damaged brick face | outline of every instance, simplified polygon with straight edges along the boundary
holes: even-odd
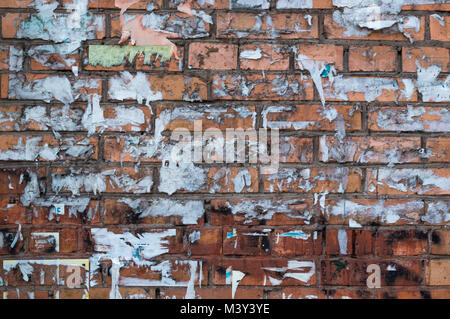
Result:
[[[4,0],[0,2],[1,31],[0,62],[0,296],[4,298],[320,298],[450,298],[450,44],[450,2],[439,0],[414,0],[376,1],[304,0]],[[279,130],[278,171],[265,174],[261,162],[250,162],[251,138],[246,140],[244,162],[218,162],[216,152],[207,161],[180,163],[168,158],[175,142],[171,135],[179,129],[204,134],[214,129],[224,134],[202,142],[204,146],[229,144],[226,130]],[[368,268],[374,264],[380,267],[379,287],[370,288]]]

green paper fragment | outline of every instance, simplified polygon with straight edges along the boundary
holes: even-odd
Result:
[[[170,60],[172,53],[172,46],[129,46],[107,45],[89,45],[89,64],[93,66],[100,65],[107,68],[122,64],[127,57],[128,61],[133,61],[137,54],[144,54],[144,64],[150,64],[151,56],[155,54],[161,57],[161,62]]]

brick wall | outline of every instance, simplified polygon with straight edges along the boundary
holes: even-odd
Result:
[[[319,0],[145,0],[139,1],[89,0],[2,0],[0,4],[1,28],[0,59],[0,290],[4,298],[343,298],[450,298],[450,163],[450,57],[450,2],[434,0],[393,1],[390,6],[361,7],[353,1]],[[212,160],[199,163],[176,163],[167,159],[171,132],[180,127],[193,132],[195,120],[201,120],[202,129],[279,129],[280,168],[275,173],[263,174],[261,163],[219,163]],[[117,46],[127,33],[137,46],[147,46],[149,53],[126,57]],[[172,50],[171,56],[151,53],[156,43]],[[377,276],[372,267],[379,268],[379,279],[376,289],[366,283]]]

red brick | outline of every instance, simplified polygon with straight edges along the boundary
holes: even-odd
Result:
[[[376,131],[393,131],[397,132],[404,131],[415,131],[434,132],[447,131],[450,120],[448,120],[448,111],[446,108],[434,107],[417,107],[409,106],[407,107],[373,107],[369,109],[369,117],[368,124],[369,130]]]
[[[280,155],[280,161],[284,163],[311,163],[313,160],[313,140],[310,138],[300,138],[295,136],[289,137],[280,137],[280,143],[279,147]]]
[[[425,204],[422,200],[404,199],[345,199],[335,200],[327,199],[325,203],[327,214],[324,216],[328,224],[345,225],[352,225],[352,221],[362,225],[371,225],[375,224],[386,225],[413,225],[420,224]]]
[[[349,47],[349,71],[369,71],[388,72],[392,72],[396,70],[396,66],[397,52],[394,48],[385,46],[361,47]]]
[[[289,70],[289,51],[288,47],[282,45],[272,44],[258,43],[256,44],[249,44],[241,45],[239,58],[240,62],[240,68],[243,70]]]
[[[427,151],[431,153],[431,156],[427,158],[429,162],[450,162],[450,138],[441,137],[439,138],[429,138],[426,143],[427,147],[426,146]]]
[[[430,286],[446,286],[450,285],[450,259],[441,259],[439,260],[435,259],[433,260],[429,260],[426,265],[426,284]]]
[[[402,48],[402,64],[404,72],[417,72],[417,62],[421,68],[427,68],[432,65],[436,65],[441,67],[442,72],[447,72],[450,59],[449,51],[447,48],[429,47],[421,47],[417,48]]]
[[[349,136],[341,139],[331,136],[322,136],[320,139],[320,160],[324,162],[337,162],[342,163],[346,162],[361,163],[417,163],[421,161],[421,143],[420,138],[396,137],[357,137]]]
[[[206,299],[231,299],[232,295],[232,291],[231,288],[215,287],[211,288],[203,287],[194,288],[195,298]],[[264,299],[264,292],[262,289],[256,288],[239,287],[236,291],[234,299]],[[186,289],[180,288],[162,288],[160,291],[160,299],[184,299],[186,295]]]
[[[248,286],[260,286],[264,285],[271,286],[302,286],[315,285],[316,281],[316,266],[314,261],[308,260],[301,260],[297,259],[293,260],[278,259],[272,258],[273,259],[267,258],[224,259],[219,261],[213,265],[213,283],[216,285],[226,285],[226,279],[227,269],[231,271],[240,271],[245,274],[244,278],[239,282],[239,287]]]
[[[264,255],[269,255],[271,251],[271,237],[272,239],[271,229],[257,228],[233,228],[225,227],[223,230],[223,255],[247,255],[251,256]]]
[[[365,230],[339,229],[327,229],[326,234],[326,254],[336,256],[338,255],[343,256],[367,256],[374,255],[375,251],[375,239],[376,233],[375,231]]]
[[[17,290],[12,290],[4,291],[3,294],[3,299],[49,299],[49,292],[47,291],[43,291],[29,290],[19,289],[21,290],[15,289]]]
[[[270,292],[269,295],[269,299],[326,299],[327,297],[325,289],[315,288],[308,288],[303,287],[299,288],[283,288],[279,290],[278,289]]]
[[[421,230],[384,230],[377,233],[376,248],[378,256],[406,256],[423,255],[427,253],[428,245],[428,235],[427,231]]]
[[[430,16],[430,35],[432,40],[445,41],[450,41],[450,16],[442,16],[436,17]]]
[[[368,169],[367,174],[367,188],[369,193],[374,194],[416,194],[420,195],[425,194],[431,194],[436,195],[440,194],[444,195],[450,193],[449,181],[450,179],[450,169],[444,168],[428,169],[398,168],[400,169],[390,168],[381,168],[377,169]]]
[[[444,229],[437,229],[432,232],[431,237],[431,254],[442,255],[450,255],[450,230]]]
[[[339,23],[335,22],[332,15],[325,15],[324,20],[324,33],[326,38],[331,39],[341,39],[364,40],[373,40],[396,41],[408,41],[407,37],[398,31],[394,33],[388,32],[384,32],[384,30],[374,31],[370,32],[369,35],[345,35],[346,28],[339,25]],[[418,17],[420,21],[420,30],[416,33],[415,29],[404,29],[410,36],[414,41],[424,40],[425,26],[425,17]]]
[[[261,75],[257,74],[253,75],[247,75],[236,74],[232,75],[214,75],[213,79],[212,90],[213,97],[217,99],[228,100],[313,100],[313,95],[312,82],[308,79],[304,79],[300,76],[294,75],[277,75],[273,74]]]
[[[304,38],[305,39],[318,37],[318,16],[313,16],[311,20],[311,25],[308,24],[308,19],[302,14],[290,13],[292,14],[282,14],[256,15],[251,13],[231,12],[219,12],[217,15],[216,38],[228,38],[245,37],[251,39],[279,38],[284,39]],[[253,28],[261,21],[261,27],[255,30]]]
[[[50,228],[32,228],[29,232],[29,252],[38,256],[55,253],[73,253],[78,251],[78,230],[75,228],[60,228],[56,229]],[[39,236],[38,232],[39,233],[58,233],[60,237],[48,236]],[[59,247],[59,251],[56,251],[56,247],[60,246]],[[52,239],[60,239],[55,241]]]
[[[317,256],[321,255],[322,249],[322,230],[314,230],[294,228],[284,228],[282,229],[277,229],[273,235],[273,254],[277,256]]]
[[[28,222],[29,218],[25,208],[20,202],[20,197],[16,196],[10,196],[8,197],[4,197],[0,198],[0,225],[6,225],[19,223],[23,224]]]
[[[323,62],[324,64],[333,65],[338,71],[343,69],[343,46],[338,46],[326,44],[319,44],[311,45],[301,44],[296,47],[298,55],[295,56],[296,68],[304,68],[299,66],[297,57],[301,56],[300,60],[307,60],[318,62]],[[303,56],[307,56],[304,59]]]
[[[326,168],[286,169],[280,168],[276,174],[266,175],[264,177],[264,190],[267,192],[288,192],[311,193],[315,193],[327,189],[329,193],[356,192],[361,191],[361,170],[354,168],[350,169],[346,168],[341,168],[337,169],[331,168]]]
[[[9,161],[55,161],[68,159],[79,160],[97,159],[98,151],[98,138],[93,138],[79,137],[63,139],[57,139],[52,136],[31,136],[19,137],[12,135],[4,135],[0,137],[0,151],[4,153],[2,160]],[[35,146],[35,152],[33,152],[33,146]]]
[[[330,121],[324,113],[322,106],[316,105],[297,105],[295,106],[274,106],[266,107],[262,112],[264,128],[274,128],[296,130],[335,130],[336,120],[342,117],[344,121],[346,130],[360,130],[362,126],[361,121],[361,113],[359,109],[351,106],[340,106],[335,108],[337,112],[338,116],[334,119]]]
[[[194,42],[189,45],[189,55],[188,68],[201,69],[231,70],[237,68],[237,56],[238,50],[236,45],[228,44],[210,43],[198,42]]]
[[[321,280],[322,284],[327,285],[352,286],[366,286],[366,281],[368,277],[367,268],[370,264],[375,264],[380,266],[381,274],[381,287],[388,286],[418,286],[422,281],[422,260],[403,260],[393,261],[371,260],[366,261],[360,260],[344,259],[339,259],[322,261],[321,271],[322,269]]]
[[[234,199],[230,200],[218,199],[211,200],[211,210],[209,213],[211,217],[210,223],[214,225],[265,225],[269,226],[278,225],[300,225],[314,223],[318,220],[319,208],[313,204],[313,200],[309,198],[301,199],[281,199],[265,198],[260,200],[254,199]]]
[[[190,228],[185,231],[186,243],[184,249],[189,254],[193,256],[213,256],[222,254],[222,228]]]

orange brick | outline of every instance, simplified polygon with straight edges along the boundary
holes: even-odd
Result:
[[[338,229],[327,229],[326,234],[326,254],[330,256],[353,256],[357,257],[364,256],[370,256],[375,254],[375,242],[376,232],[369,230]]]
[[[356,192],[361,192],[361,171],[356,168],[340,168],[336,169],[332,168],[322,168],[324,169],[314,168],[298,169],[280,168],[276,174],[264,175],[264,190],[267,192],[287,192],[310,193],[316,193],[326,189],[331,193]]]
[[[368,34],[370,35],[345,35],[346,28],[339,25],[339,23],[335,22],[332,15],[325,15],[324,20],[324,33],[327,39],[340,39],[365,40],[374,40],[397,41],[408,41],[408,38],[403,34],[399,32],[382,32],[385,30],[373,31]],[[425,17],[420,17],[420,29],[417,33],[414,29],[404,29],[410,36],[414,41],[424,40],[425,28]]]
[[[61,228],[57,229],[49,228],[32,228],[29,232],[29,252],[36,255],[41,256],[46,254],[57,253],[73,253],[78,251],[78,230],[74,228]],[[38,235],[40,233],[58,233],[60,237]],[[59,250],[55,251],[57,246],[59,246]]]
[[[261,43],[259,44],[249,44],[241,45],[239,58],[240,62],[240,68],[244,70],[288,70],[289,66],[289,50],[286,46],[275,44],[269,44]]]
[[[427,253],[428,243],[428,233],[424,230],[395,230],[390,231],[380,231],[377,233],[376,246],[377,256],[406,256],[423,255]]]
[[[450,231],[446,229],[437,229],[432,232],[431,237],[431,254],[442,255],[450,255]]]
[[[324,112],[322,106],[318,105],[297,105],[295,106],[273,106],[267,107],[262,111],[263,119],[263,127],[268,128],[276,128],[290,130],[335,130],[336,119],[343,117],[345,129],[352,130],[361,130],[361,113],[359,109],[351,106],[337,106],[335,109],[339,116],[330,121]]]
[[[431,194],[436,195],[441,194],[443,195],[450,194],[449,179],[450,181],[450,169],[446,168],[427,169],[415,168],[401,168],[397,169],[393,168],[380,168],[378,169],[369,169],[367,172],[367,187],[369,194],[416,194],[420,195]]]
[[[346,162],[363,163],[409,163],[407,162],[417,163],[421,161],[421,143],[420,138],[372,137],[353,137],[348,136],[343,139],[339,139],[332,136],[322,136],[320,139],[320,160],[326,162],[337,162],[342,163]]]
[[[311,79],[304,79],[300,76],[290,74],[286,75],[278,75],[274,74],[260,75],[259,74],[251,75],[233,74],[235,75],[214,75],[213,79],[212,90],[213,97],[217,99],[230,100],[313,100],[313,91]]]
[[[27,223],[29,218],[24,206],[20,202],[20,198],[15,196],[10,196],[8,197],[4,197],[0,198],[0,225],[6,225],[10,224],[13,225],[17,223],[23,224]]]
[[[447,48],[427,47],[422,47],[418,48],[402,48],[402,63],[404,72],[417,72],[417,62],[423,68],[427,68],[433,65],[437,65],[442,68],[442,72],[447,72],[450,59],[449,51]]]
[[[429,260],[426,265],[426,284],[430,286],[446,286],[450,284],[450,259],[441,259],[439,260]]]
[[[237,54],[238,50],[236,45],[229,44],[207,43],[194,42],[189,45],[189,56],[188,67],[196,69],[205,69],[228,70],[237,69]]]
[[[300,138],[295,136],[289,137],[284,137],[280,137],[280,142],[279,151],[280,161],[284,163],[311,163],[313,160],[313,143],[312,139],[308,138]]]
[[[445,41],[450,41],[450,16],[431,16],[430,19],[430,35],[432,40]]]
[[[231,288],[218,287],[210,288],[203,287],[194,288],[195,298],[208,299],[232,299],[232,292]],[[234,299],[264,299],[264,293],[263,289],[255,288],[239,287],[235,293]],[[162,288],[160,291],[160,299],[184,299],[186,295],[186,289],[182,288]]]
[[[0,149],[3,153],[1,160],[8,161],[32,161],[36,160],[43,161],[51,161],[67,159],[97,159],[98,151],[98,139],[93,137],[89,138],[83,137],[69,138],[65,138],[58,140],[52,136],[29,136],[19,137],[11,135],[4,135],[0,137]]]
[[[29,6],[33,1],[34,0],[18,0],[20,1],[14,0],[4,0],[0,5],[1,8],[28,8]]]
[[[384,200],[380,199],[352,199],[328,200],[324,201],[328,212],[325,217],[328,224],[343,225],[347,225],[352,226],[355,222],[363,226],[376,224],[385,225],[415,225],[420,224],[425,204],[422,200],[388,199]]]
[[[217,199],[211,200],[211,208],[209,212],[211,219],[210,223],[213,225],[247,225],[245,226],[264,224],[268,226],[277,225],[301,225],[318,222],[319,213],[319,207],[315,205],[312,198],[294,199],[274,199],[269,197],[261,200],[255,199],[230,199],[232,200]]]
[[[213,283],[216,285],[224,285],[227,283],[226,278],[228,271],[242,271],[245,275],[239,284],[239,287],[252,286],[260,286],[264,285],[269,286],[275,285],[286,286],[304,286],[315,285],[316,281],[316,266],[315,262],[309,259],[290,259],[259,257],[250,257],[238,259],[222,259],[213,265]]]
[[[185,233],[186,240],[184,247],[184,251],[186,251],[193,256],[217,256],[222,255],[222,228],[188,228]]]
[[[223,255],[247,255],[252,256],[265,255],[269,255],[271,251],[271,229],[251,228],[231,228],[225,227],[223,230]]]
[[[369,71],[388,72],[392,72],[396,70],[396,66],[397,52],[394,48],[385,46],[360,47],[353,46],[349,48],[349,71]]]
[[[311,45],[301,44],[296,46],[298,56],[294,56],[296,63],[296,68],[300,68],[297,58],[299,56],[301,57],[300,60],[309,60],[319,62],[324,62],[324,64],[330,64],[334,65],[337,70],[343,70],[343,47],[339,46],[324,44],[319,44]]]
[[[284,39],[307,38],[318,38],[318,19],[316,15],[312,17],[310,26],[308,19],[302,14],[290,13],[292,14],[280,14],[258,15],[250,13],[226,12],[219,12],[217,15],[217,23],[216,34],[217,38],[241,38],[243,37],[253,39],[280,38]],[[259,27],[260,22],[261,26]]]
[[[181,225],[192,224],[201,226],[204,222],[204,207],[201,201],[164,200],[158,201],[149,201],[144,199],[137,201],[138,207],[133,206],[137,202],[128,202],[125,198],[117,199],[108,198],[104,200],[102,215],[104,224],[110,225],[131,224],[154,224]],[[182,213],[188,208],[192,217]],[[168,205],[173,211],[166,215]]]
[[[448,116],[448,108],[432,107],[417,107],[409,106],[407,107],[373,107],[369,108],[369,115],[368,126],[370,131],[392,131],[396,132],[405,131],[446,132],[450,123]]]
[[[427,139],[427,149],[430,153],[431,151],[431,155],[428,159],[428,161],[433,162],[449,162],[450,160],[450,138],[447,138],[441,137],[439,138],[431,138]]]
[[[274,255],[279,256],[317,256],[321,255],[322,249],[322,230],[315,230],[295,228],[282,228],[274,231],[272,249]]]

